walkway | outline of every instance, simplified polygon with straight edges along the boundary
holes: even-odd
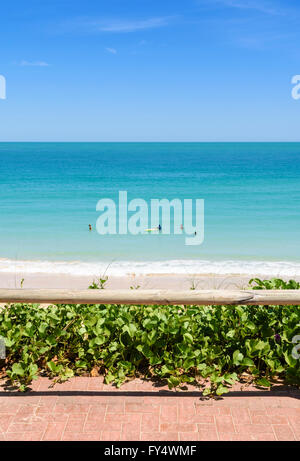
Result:
[[[283,392],[279,390],[272,392],[253,390],[240,392],[236,391],[228,394],[219,400],[202,400],[200,393],[191,392],[187,393],[167,392],[167,388],[155,388],[152,383],[136,380],[126,384],[119,390],[111,386],[104,386],[101,378],[77,377],[65,383],[49,388],[51,382],[46,378],[40,378],[33,383],[32,390],[25,394],[5,391],[1,386],[0,397],[0,440],[98,440],[115,441],[120,440],[177,441],[236,440],[270,440],[275,441],[300,440],[300,392],[296,391]]]

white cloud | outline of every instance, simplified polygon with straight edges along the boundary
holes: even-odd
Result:
[[[145,19],[136,20],[118,19],[105,19],[79,18],[66,22],[63,26],[64,30],[78,30],[87,31],[91,33],[103,32],[104,33],[127,33],[168,26],[173,17],[167,16],[169,17],[156,17]]]
[[[105,48],[107,52],[108,52],[112,54],[117,54],[117,50],[116,49],[107,47],[108,48]]]
[[[179,17],[175,15],[169,16],[153,17],[141,19],[133,19],[101,17],[78,17],[67,20],[60,24],[58,30],[60,33],[73,32],[77,32],[93,34],[98,33],[130,33],[154,29],[168,26],[175,21]]]
[[[272,2],[268,1],[244,0],[210,0],[209,4],[213,3],[218,4],[221,6],[232,8],[248,10],[255,10],[262,13],[272,15],[277,15],[282,13],[282,9],[278,8],[278,5],[276,5]],[[206,0],[205,3],[209,3]],[[204,2],[199,2],[202,3]]]
[[[157,18],[152,18],[144,20],[128,21],[125,20],[108,22],[103,24],[99,24],[99,30],[105,32],[133,32],[135,31],[156,28],[166,26],[168,23],[168,18],[164,17],[159,17]]]
[[[47,67],[50,65],[47,62],[43,61],[29,61],[23,60],[18,64],[21,66],[26,66],[43,67]]]

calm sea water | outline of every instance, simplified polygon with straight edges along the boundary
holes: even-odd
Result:
[[[300,143],[0,143],[0,270],[13,270],[21,265],[29,270],[73,271],[83,273],[93,267],[103,267],[112,261],[116,272],[244,272],[251,267],[258,272],[268,271],[300,274]],[[94,229],[99,214],[96,210],[97,200],[108,197],[117,200],[119,190],[128,190],[128,199],[142,198],[148,201],[152,198],[203,198],[205,202],[205,240],[201,246],[185,246],[184,236],[152,235],[100,236]],[[88,224],[92,224],[94,231],[88,232]],[[37,261],[28,264],[20,261]]]

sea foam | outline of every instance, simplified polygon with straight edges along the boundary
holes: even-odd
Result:
[[[288,277],[300,276],[300,262],[274,261],[252,261],[230,260],[217,261],[203,260],[176,260],[154,261],[101,261],[97,262],[65,261],[15,260],[0,258],[0,273],[8,273],[31,274],[39,273],[44,274],[62,274],[78,276],[99,276],[105,274],[109,276],[116,276],[158,274],[180,274],[184,275],[195,274],[217,274],[224,275],[229,274],[252,275],[257,276],[261,275],[273,277],[279,277],[283,276]]]

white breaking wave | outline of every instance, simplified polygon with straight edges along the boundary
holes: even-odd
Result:
[[[63,261],[37,261],[13,260],[0,258],[0,273],[9,273],[32,274],[38,273],[45,274],[64,274],[78,276],[99,276],[105,273],[109,276],[141,275],[154,274],[218,274],[223,275],[230,274],[253,275],[257,276],[262,275],[275,277],[286,276],[300,276],[300,262],[288,262],[280,261],[276,262],[264,261],[248,261],[228,260],[220,261],[198,260],[179,260],[157,261],[114,261],[110,263],[106,261],[99,262]]]

